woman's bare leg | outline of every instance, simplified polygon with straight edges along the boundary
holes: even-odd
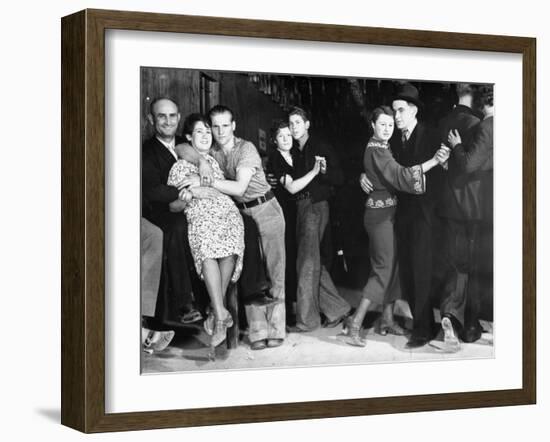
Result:
[[[236,260],[234,255],[232,255],[227,257],[221,258],[218,261],[221,278],[221,289],[224,298],[228,290],[227,289],[234,271],[235,265]]]
[[[214,326],[212,331],[211,346],[215,347],[223,342],[226,338],[227,327],[231,326],[233,322],[230,313],[225,307],[224,303],[225,289],[228,287],[226,282],[224,290],[223,288],[221,267],[217,259],[206,259],[203,263],[203,274],[205,283],[210,296],[215,318]]]
[[[367,298],[363,297],[360,302],[360,303],[351,319],[352,322],[358,326],[361,327],[367,312],[370,306],[371,302],[371,300]]]
[[[383,308],[382,316],[380,320],[379,333],[382,335],[392,334],[395,335],[405,335],[405,330],[395,321],[394,314],[394,310],[395,302],[390,302],[392,303],[385,304]]]
[[[362,324],[371,303],[371,300],[365,297],[363,297],[353,316],[348,319],[346,325],[348,329],[348,335],[351,340],[347,343],[355,346],[364,347],[366,344],[366,340],[361,337],[360,334]]]
[[[204,259],[202,267],[202,271],[205,283],[211,302],[212,308],[217,319],[223,319],[226,315],[226,310],[223,303],[223,296],[221,279],[221,275],[217,260],[213,259]]]
[[[382,321],[387,324],[393,324],[394,322],[394,316],[393,311],[395,302],[390,302],[392,303],[385,304],[383,308],[382,317]]]

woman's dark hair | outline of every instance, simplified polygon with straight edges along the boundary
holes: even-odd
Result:
[[[288,120],[278,120],[273,123],[273,124],[270,130],[270,134],[271,140],[274,145],[276,145],[276,138],[280,130],[286,128],[290,129],[289,123]]]
[[[372,111],[370,120],[374,125],[378,119],[381,115],[387,115],[392,117],[393,119],[394,115],[392,110],[389,106],[383,105],[376,108]]]
[[[184,136],[187,135],[191,136],[195,126],[197,122],[201,122],[210,129],[211,125],[207,117],[198,113],[194,113],[187,116],[183,124],[183,130],[182,132]]]

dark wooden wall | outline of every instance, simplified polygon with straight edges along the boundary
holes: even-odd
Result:
[[[160,96],[171,97],[178,102],[182,119],[178,133],[181,133],[181,126],[185,117],[191,113],[204,111],[201,107],[201,97],[200,82],[201,72],[219,83],[219,103],[232,108],[237,126],[236,132],[237,136],[244,138],[259,146],[259,129],[263,129],[268,136],[274,120],[283,118],[285,113],[282,107],[272,99],[270,95],[261,92],[257,86],[251,82],[247,74],[181,69],[144,67],[141,71],[141,127],[142,141],[152,135],[153,131],[146,118],[149,111],[149,102]]]

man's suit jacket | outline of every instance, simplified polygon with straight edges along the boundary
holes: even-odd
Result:
[[[166,185],[171,166],[177,161],[174,157],[168,150],[156,137],[152,137],[143,143],[142,152],[142,215],[147,219],[157,225],[162,225],[169,214],[169,203],[178,198],[178,191],[176,187]],[[176,137],[176,145],[184,141],[180,137]]]
[[[409,167],[423,163],[433,157],[439,146],[439,137],[438,132],[419,121],[405,144],[401,141],[401,131],[396,130],[390,141],[390,145],[393,154],[398,163],[404,166]],[[442,176],[440,167],[434,167],[426,175],[426,192],[421,195],[415,195],[399,192],[397,208],[400,213],[419,210],[423,214],[426,221],[431,224],[433,220],[435,204],[441,189]]]
[[[438,214],[446,218],[465,221],[470,218],[472,209],[479,206],[478,195],[480,182],[478,177],[474,175],[465,173],[463,168],[459,162],[459,157],[456,153],[451,155],[448,162],[448,169],[444,174],[445,178],[443,184],[442,194],[437,210]],[[447,138],[450,130],[457,130],[459,133],[464,145],[470,145],[472,141],[474,131],[480,120],[469,107],[457,104],[449,114],[440,121],[439,125],[441,138],[441,142],[447,144]]]
[[[468,180],[467,193],[463,196],[465,203],[461,205],[465,211],[465,215],[467,219],[487,222],[491,223],[493,219],[493,117],[489,117],[482,120],[474,129],[471,141],[469,144],[463,142],[454,148],[452,154],[457,167]]]

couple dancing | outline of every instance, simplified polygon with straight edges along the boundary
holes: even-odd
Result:
[[[361,186],[368,195],[364,212],[364,226],[369,237],[369,247],[371,270],[367,283],[363,290],[361,301],[354,314],[346,320],[347,333],[350,345],[365,347],[366,341],[361,335],[361,327],[367,312],[373,303],[383,305],[381,333],[405,334],[394,320],[393,315],[394,302],[400,297],[399,269],[397,259],[397,247],[394,229],[396,208],[398,203],[396,193],[401,192],[417,195],[426,193],[426,173],[435,167],[448,161],[450,150],[444,146],[440,147],[432,157],[422,163],[406,167],[397,162],[390,148],[389,141],[393,134],[396,121],[399,129],[403,130],[404,120],[400,113],[401,107],[412,106],[404,99],[398,99],[393,102],[396,118],[394,118],[394,111],[387,106],[380,106],[372,112],[371,123],[373,134],[366,147],[363,162],[365,172],[361,179]]]

